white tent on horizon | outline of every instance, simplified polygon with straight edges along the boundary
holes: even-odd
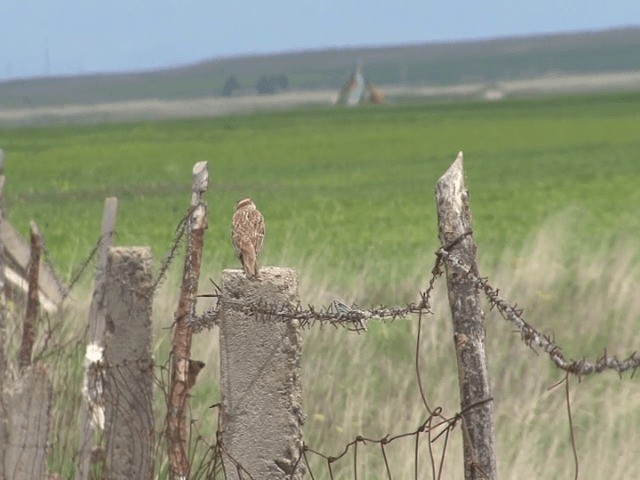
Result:
[[[343,87],[339,98],[338,103],[351,107],[359,104],[363,98],[365,90],[365,81],[361,69],[361,62],[358,62],[355,72],[350,77],[346,84]]]
[[[360,60],[357,64],[355,72],[350,76],[348,80],[342,88],[338,97],[337,104],[352,107],[360,104],[366,101],[373,103],[383,103],[383,95],[375,88],[371,82],[366,81],[362,73],[362,64]]]

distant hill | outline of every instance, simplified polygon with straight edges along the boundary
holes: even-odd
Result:
[[[261,77],[272,78],[286,77],[288,90],[338,89],[352,72],[357,61],[361,61],[367,78],[378,85],[420,85],[447,86],[468,83],[485,83],[532,78],[550,74],[594,74],[606,72],[640,71],[640,26],[601,31],[505,38],[487,40],[380,47],[347,48],[216,59],[178,68],[157,71],[33,79],[0,82],[0,107],[16,107],[96,103],[133,100],[156,99],[164,100],[222,96],[224,83],[233,76],[239,85],[232,95],[256,94],[256,84]]]

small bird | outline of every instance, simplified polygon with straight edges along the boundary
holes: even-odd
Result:
[[[264,218],[250,198],[246,197],[239,200],[235,206],[235,211],[232,220],[232,242],[247,278],[254,278],[258,276],[258,267],[257,258],[262,249],[265,232],[265,227]]]

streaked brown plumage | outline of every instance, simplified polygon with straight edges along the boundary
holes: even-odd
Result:
[[[235,209],[232,221],[232,242],[247,278],[252,278],[257,277],[259,272],[257,258],[262,249],[265,232],[264,218],[250,198],[244,198],[236,202]]]

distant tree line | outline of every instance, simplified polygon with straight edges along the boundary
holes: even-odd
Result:
[[[280,74],[276,75],[262,75],[256,82],[255,86],[258,93],[262,95],[269,94],[273,94],[288,89],[290,84],[288,77],[284,74]],[[241,87],[241,85],[235,76],[230,76],[226,80],[222,89],[222,95],[226,97],[233,95],[233,92]]]
[[[286,90],[289,86],[289,80],[285,74],[280,74],[278,75],[263,75],[257,80],[256,85],[256,89],[259,94],[271,94],[276,93],[279,91]]]
[[[241,85],[240,84],[235,76],[230,76],[226,81],[223,87],[222,91],[222,95],[226,97],[230,96],[232,95],[234,90],[238,89]]]

